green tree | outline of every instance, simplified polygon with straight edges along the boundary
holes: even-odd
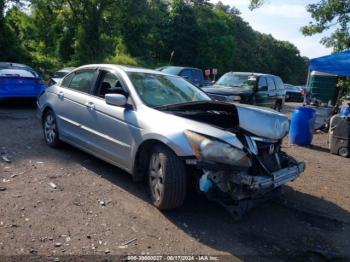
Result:
[[[320,2],[315,4],[311,4],[307,6],[307,10],[311,15],[314,20],[309,25],[302,27],[302,32],[306,35],[312,35],[316,34],[321,33],[330,29],[334,28],[334,30],[329,36],[322,39],[322,43],[329,47],[333,47],[335,51],[345,50],[350,48],[350,0],[321,0]]]
[[[190,61],[194,61],[199,54],[197,53],[198,35],[198,26],[194,10],[190,3],[184,0],[172,0],[170,6],[169,19],[167,23],[166,41],[167,46],[166,50],[170,58],[170,53],[174,50],[174,56],[173,61],[175,64],[184,65],[190,63]]]

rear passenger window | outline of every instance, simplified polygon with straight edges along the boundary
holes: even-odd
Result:
[[[95,71],[82,71],[84,72],[79,72],[75,74],[71,81],[69,85],[69,88],[72,89],[82,92],[86,93],[90,93],[94,76],[95,75]]]
[[[68,88],[70,83],[72,79],[75,74],[73,73],[69,75],[64,78],[61,84],[62,87],[64,87]]]
[[[276,77],[274,78],[277,89],[284,89],[284,85],[282,79],[280,77]]]
[[[275,84],[272,77],[268,77],[268,90],[275,90],[276,88]]]

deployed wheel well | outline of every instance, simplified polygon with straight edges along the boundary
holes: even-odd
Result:
[[[133,170],[133,177],[134,181],[143,181],[145,177],[147,171],[149,158],[150,158],[150,153],[149,153],[152,148],[157,145],[160,144],[167,147],[168,148],[173,151],[172,149],[162,142],[158,140],[152,139],[150,140],[144,141],[139,147],[136,154],[135,158],[135,162]]]

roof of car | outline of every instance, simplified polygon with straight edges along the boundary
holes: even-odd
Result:
[[[66,67],[68,68],[63,68],[57,71],[58,72],[69,72],[75,69],[75,67]]]
[[[23,68],[23,67],[27,68],[31,68],[28,66],[23,64],[8,62],[0,62],[0,67],[18,67]]]
[[[76,70],[87,68],[102,67],[104,67],[112,69],[118,69],[122,70],[126,72],[135,72],[146,73],[163,74],[167,75],[167,74],[160,71],[138,67],[124,65],[108,64],[89,64],[91,65],[86,65],[76,68]]]
[[[276,76],[274,75],[264,73],[248,72],[229,72],[225,74],[233,74],[246,75],[261,76]]]
[[[175,74],[179,74],[182,70],[186,69],[199,70],[200,70],[199,68],[191,67],[174,66],[165,66],[158,68],[155,70],[162,71],[166,69],[170,69],[172,71],[167,73]]]

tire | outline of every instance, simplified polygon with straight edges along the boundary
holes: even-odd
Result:
[[[275,106],[274,109],[279,112],[281,112],[283,107],[282,103],[283,104],[284,103],[280,100],[278,100],[275,102]]]
[[[61,145],[61,141],[59,139],[59,134],[56,119],[56,117],[52,110],[48,110],[45,114],[43,118],[42,124],[44,137],[46,144],[51,147],[56,148],[60,146]]]
[[[350,149],[346,147],[341,147],[338,152],[340,156],[348,158],[349,156],[350,158]]]
[[[159,210],[168,210],[180,207],[184,202],[186,195],[186,170],[184,162],[172,151],[165,146],[161,145],[156,145],[153,149],[149,159],[148,172],[148,181],[152,202]]]

